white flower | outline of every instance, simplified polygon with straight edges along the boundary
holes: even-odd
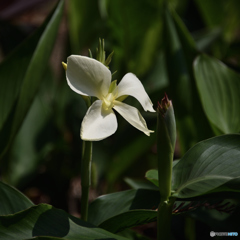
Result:
[[[72,90],[79,94],[87,96],[93,96],[99,98],[89,108],[82,122],[80,133],[82,140],[93,141],[101,140],[113,134],[117,129],[117,120],[114,112],[112,108],[114,109],[133,126],[149,136],[152,131],[148,129],[145,120],[136,108],[122,102],[120,97],[122,96],[129,95],[135,97],[141,104],[145,111],[155,112],[152,106],[153,105],[143,86],[137,77],[131,73],[126,74],[117,87],[116,81],[111,82],[111,72],[105,65],[94,59],[82,56],[72,55],[67,59],[67,65],[66,76],[68,84]]]

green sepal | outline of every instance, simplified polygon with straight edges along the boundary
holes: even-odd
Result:
[[[111,63],[112,57],[114,53],[114,51],[112,51],[107,58],[105,62],[105,66],[109,67],[107,66]]]
[[[125,100],[128,96],[129,95],[124,95],[119,97],[116,99],[116,100],[121,102]]]
[[[88,49],[90,59],[91,58],[93,58],[92,53],[90,49]]]
[[[115,80],[111,82],[108,93],[111,93],[116,89],[117,85],[117,80]]]
[[[97,54],[96,59],[97,60],[102,63],[105,64],[105,58],[104,43],[104,39],[100,40],[102,39],[99,38],[98,48],[96,50]]]

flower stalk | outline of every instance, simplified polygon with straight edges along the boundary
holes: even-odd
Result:
[[[171,198],[171,189],[172,169],[172,165],[174,153],[176,138],[176,126],[173,105],[172,107],[172,102],[168,98],[166,93],[160,104],[158,102],[157,115],[157,139],[158,161],[158,176],[160,196],[160,201],[158,209],[158,240],[165,240],[169,239],[170,235],[170,228],[171,222],[172,208],[175,198]]]
[[[85,221],[89,220],[88,219],[88,209],[89,195],[89,191],[91,184],[91,173],[92,153],[92,141],[83,141],[82,153],[81,172],[81,190],[82,188],[81,195],[81,218]]]
[[[81,171],[81,218],[85,221],[89,220],[88,219],[88,210],[89,194],[89,190],[91,186],[91,175],[92,155],[92,141],[84,141],[83,139],[82,148],[82,152]],[[88,109],[91,105],[91,98],[87,96],[82,96]]]

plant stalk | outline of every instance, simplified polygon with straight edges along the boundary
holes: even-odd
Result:
[[[81,190],[82,188],[81,197],[81,218],[85,221],[89,220],[88,219],[88,209],[89,193],[89,189],[91,185],[91,172],[92,152],[92,142],[90,141],[83,141],[82,155],[81,174]]]
[[[158,233],[157,231],[158,240],[166,240],[170,239],[171,220],[172,214],[172,208],[175,201],[175,198],[172,198],[168,201],[161,201],[158,208],[157,223],[157,227]]]
[[[160,203],[158,209],[158,216],[157,220],[158,232],[158,240],[168,240],[170,237],[170,230],[171,222],[172,208],[175,198],[171,198],[171,191],[172,169],[172,165],[174,153],[176,138],[176,126],[173,105],[172,107],[172,102],[168,98],[165,93],[165,97],[162,99],[161,104],[159,103],[157,111],[157,141],[158,163],[158,175],[160,198]]]

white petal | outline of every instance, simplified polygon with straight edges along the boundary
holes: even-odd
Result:
[[[82,95],[93,96],[100,98],[108,93],[108,91],[111,81],[111,73],[108,68],[98,61],[94,59],[82,56],[75,55],[71,55],[67,60],[67,68],[66,75],[68,84],[72,90]]]
[[[80,133],[80,135],[83,140],[92,141],[96,141],[104,139],[113,134],[114,134],[117,129],[117,121],[116,116],[112,109],[111,109],[107,111],[103,109],[102,108],[102,101],[100,100],[96,100],[88,110],[82,122]]]
[[[114,101],[114,106],[113,108],[124,118],[132,125],[136,128],[143,132],[147,135],[149,136],[151,132],[155,132],[150,130],[147,127],[147,125],[144,119],[140,113],[136,108],[124,103],[118,101]]]
[[[152,106],[154,106],[153,105],[141,82],[140,81],[135,75],[131,73],[127,73],[122,79],[118,86],[118,97],[119,97],[123,95],[129,95],[135,97],[141,104],[145,111],[155,112],[155,111]]]

